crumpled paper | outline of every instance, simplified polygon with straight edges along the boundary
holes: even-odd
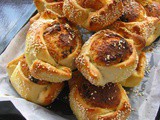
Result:
[[[144,79],[138,87],[130,88],[126,88],[132,107],[132,111],[130,116],[127,120],[154,120],[157,114],[160,104],[160,51],[160,40],[155,41],[151,46],[146,49],[147,53],[147,61],[148,65],[147,65]],[[21,113],[27,120],[57,120],[74,119],[76,118],[72,115],[64,115],[61,113],[58,114],[53,111],[48,110],[48,109],[25,100],[18,95],[11,85],[6,71],[6,67],[8,63],[9,62],[24,52],[26,34],[29,27],[29,23],[28,22],[14,38],[0,57],[0,101],[6,101],[10,100],[14,105]],[[92,33],[89,33],[83,29],[80,30],[83,35],[83,39],[87,40],[91,34]]]

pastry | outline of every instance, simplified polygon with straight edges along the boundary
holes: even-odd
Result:
[[[42,14],[38,13],[35,15],[29,20],[30,24],[34,23],[36,21],[41,18],[44,19],[54,19],[58,18],[58,16],[54,14],[50,11],[46,10],[43,10],[45,11],[40,13]]]
[[[49,82],[61,82],[70,79],[72,74],[71,70],[75,69],[74,61],[81,49],[82,42],[78,30],[73,26],[69,24],[66,20],[57,18],[53,20],[54,19],[48,19],[41,17],[40,18],[32,24],[31,25],[27,34],[26,41],[26,47],[25,51],[26,61],[33,77],[37,79],[43,79]]]
[[[140,84],[144,76],[146,61],[145,53],[143,51],[144,48],[152,43],[160,34],[160,20],[159,18],[160,4],[159,0],[79,0],[34,0],[38,13],[30,19],[30,26],[26,38],[26,46],[24,54],[9,63],[7,67],[7,71],[12,85],[19,95],[29,101],[45,106],[53,102],[63,88],[64,86],[64,81],[68,81],[70,90],[69,98],[70,106],[73,112],[78,120],[126,120],[130,114],[131,108],[128,97],[122,86],[127,87],[134,87]],[[90,31],[94,31],[97,32],[88,39],[83,45],[79,30],[74,26],[78,25]]]
[[[59,17],[64,17],[63,12],[63,0],[34,0],[35,6],[36,6],[38,11],[40,14],[44,12],[46,10],[51,12]]]
[[[160,20],[160,1],[158,2],[159,1],[154,1],[150,3],[144,6],[144,7],[146,11],[148,16],[158,17]]]
[[[152,3],[153,0],[134,0],[144,6],[146,6],[148,4]]]
[[[53,102],[54,100],[58,95],[62,89],[64,85],[64,83],[53,83],[47,82],[43,80],[40,81],[40,80],[34,78],[31,74],[29,70],[28,66],[26,62],[25,57],[26,56],[22,55],[21,56],[10,62],[7,67],[7,70],[10,80],[11,83],[14,88],[21,97],[32,102],[42,105],[47,105]]]
[[[108,30],[101,30],[93,35],[83,46],[81,52],[77,58],[76,59],[76,65],[78,69],[84,76],[87,79],[93,84],[97,86],[103,86],[107,83],[110,82],[114,83],[122,81],[128,78],[135,70],[137,66],[138,58],[138,56],[134,45],[133,44],[132,40],[126,39],[124,38],[119,34],[115,32]]]
[[[144,7],[146,11],[148,16],[150,16],[159,17],[160,15],[159,11],[160,13],[160,1],[158,0],[134,0],[139,3]]]
[[[115,21],[122,15],[123,11],[123,7],[122,0],[64,0],[63,12],[65,16],[66,17],[72,22],[85,28],[91,31],[96,31],[100,30],[109,25]]]
[[[142,5],[141,5],[133,0],[125,0],[123,1],[124,7],[124,12],[120,19],[115,22],[110,26],[109,25],[109,29],[113,30],[117,32],[121,31],[121,30],[125,31],[125,34],[123,34],[123,32],[120,33],[122,36],[126,34],[127,32],[127,36],[123,36],[129,38],[130,38],[136,41],[142,41],[142,39],[144,39],[146,44],[145,45],[145,46],[149,46],[152,42],[154,42],[159,35],[160,35],[160,31],[159,29],[160,23],[158,18],[156,17],[148,17],[146,14],[146,12]],[[133,39],[133,36],[139,36],[137,37]],[[141,48],[143,49],[145,47],[140,47],[141,50]]]
[[[120,82],[121,85],[125,87],[133,87],[138,86],[144,77],[145,70],[146,64],[146,57],[144,52],[141,52],[139,56],[139,61],[136,69],[131,76],[122,82]]]
[[[35,15],[29,20],[30,24],[34,23],[34,22],[40,18],[40,14],[38,13]]]
[[[80,74],[78,71],[73,73],[73,78],[69,81],[70,89],[69,99],[70,101],[70,105],[73,112],[76,116],[78,120],[126,120],[129,115],[130,115],[131,109],[130,103],[125,91],[121,85],[117,83],[108,83],[103,87],[98,87],[93,85]]]

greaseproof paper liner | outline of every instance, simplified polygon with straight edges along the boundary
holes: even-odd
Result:
[[[29,27],[29,23],[28,22],[14,38],[0,57],[0,101],[5,101],[10,100],[14,105],[21,113],[27,120],[63,120],[68,119],[73,120],[76,118],[72,115],[68,115],[68,116],[64,115],[61,113],[58,115],[52,111],[49,111],[48,109],[25,100],[18,95],[11,85],[6,71],[6,67],[8,63],[9,62],[20,55],[24,52],[26,34]],[[158,40],[152,44],[148,49],[153,49],[152,52],[149,52],[145,55],[147,55],[147,64],[145,76],[143,80],[139,86],[137,87],[132,88],[128,88],[126,89],[130,99],[130,102],[132,106],[132,111],[130,116],[127,120],[154,120],[158,111],[160,104],[160,40]],[[93,33],[89,33],[85,30],[83,29],[79,29],[83,35],[83,40],[87,40],[91,35]]]

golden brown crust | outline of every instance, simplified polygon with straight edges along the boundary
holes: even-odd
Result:
[[[139,3],[143,6],[147,5],[148,4],[152,3],[153,0],[134,0]]]
[[[45,19],[54,19],[52,20],[57,19],[58,15],[54,14],[52,11],[46,10],[43,12],[41,12],[40,17],[40,18]],[[63,17],[62,19],[64,19]]]
[[[105,27],[109,25],[115,21],[122,15],[123,9],[123,5],[121,0],[112,0],[108,1],[102,0],[91,0],[93,1],[87,0],[64,0],[63,12],[66,17],[71,21],[91,31],[96,31],[100,30]]]
[[[63,0],[34,0],[35,6],[36,6],[38,11],[40,14],[46,10],[50,11],[54,14],[55,14],[59,17],[64,17],[63,12]]]
[[[133,0],[123,0],[124,10],[123,14],[120,18],[121,21],[126,22],[127,22],[142,21],[144,18],[144,16],[146,13],[143,7],[138,3]]]
[[[47,27],[43,35],[44,37],[45,42],[47,47],[50,54],[55,60],[57,62],[58,62],[63,59],[64,59],[74,52],[77,46],[76,35],[77,35],[71,27],[67,24],[62,24],[56,21],[54,21],[56,22],[49,27]]]
[[[156,17],[160,19],[160,1],[159,3],[154,1],[152,3],[148,4],[145,6],[144,7],[146,11],[148,16],[151,16]]]
[[[142,52],[141,51],[144,47],[149,45],[159,36],[160,32],[160,19],[159,21],[157,17],[148,17],[146,13],[146,11],[142,5],[138,3],[133,0],[125,0],[124,3],[124,11],[125,9],[124,13],[119,20],[115,22],[110,26],[108,28],[117,32],[123,36],[123,37],[128,38],[133,40],[136,46],[138,52]],[[149,1],[144,4],[149,4],[150,2]],[[133,12],[134,11],[136,12]]]
[[[51,68],[50,64],[44,62],[39,60],[35,60],[31,67],[30,66],[30,70],[32,75],[33,76],[38,79],[40,78],[40,80],[43,80],[51,82],[62,82],[62,81],[70,79],[72,75],[72,73],[70,69],[66,67],[56,67],[52,66]],[[50,79],[53,80],[55,81],[50,81]]]
[[[73,73],[73,77],[69,82],[70,90],[70,94],[69,96],[71,109],[72,109],[78,120],[87,120],[85,119],[92,120],[103,120],[101,119],[110,120],[112,119],[119,120],[117,119],[124,120],[129,116],[131,109],[128,98],[123,88],[119,84],[115,83],[116,84],[110,83],[103,87],[97,87],[91,84],[82,76],[80,72],[77,71]],[[87,89],[86,91],[86,87],[83,87],[84,83],[87,87]]]
[[[35,103],[42,105],[47,105],[53,102],[56,97],[57,97],[59,93],[62,89],[64,85],[64,83],[53,83],[47,82],[43,80],[39,81],[41,80],[36,79],[32,76],[31,75],[30,71],[27,64],[25,60],[25,56],[23,55],[21,55],[21,56],[12,61],[8,64],[7,69],[10,79],[12,85],[19,95],[27,100],[28,100]]]
[[[117,32],[118,33],[124,37],[124,38],[133,40],[134,42],[134,44],[136,48],[137,52],[139,52],[143,50],[146,45],[146,39],[141,35],[136,33],[140,31],[140,27],[138,27],[139,23],[136,27],[136,24],[134,23],[129,23],[129,22],[127,23],[119,21],[118,21],[116,22],[110,26],[109,25],[109,29],[110,29]],[[131,28],[131,26],[135,27],[133,28],[135,32],[134,32],[130,30]]]
[[[69,24],[67,24],[65,19],[59,19],[57,18],[53,20],[51,19],[46,19],[45,15],[49,15],[44,13],[43,16],[32,24],[27,34],[26,43],[26,49],[25,54],[27,63],[29,66],[32,76],[36,78],[41,80],[44,79],[47,81],[52,82],[62,82],[62,81],[70,79],[72,74],[71,70],[75,69],[74,60],[78,55],[80,53],[82,42],[81,38],[77,29],[73,26]]]
[[[77,2],[81,7],[85,8],[89,8],[94,10],[98,10],[102,8],[104,6],[105,2],[106,1],[98,0],[91,0],[93,1],[89,0],[77,0]]]
[[[130,76],[135,69],[136,69],[137,63],[137,53],[132,41],[127,40],[125,39],[120,35],[112,31],[108,30],[101,30],[92,36],[83,46],[80,54],[76,59],[76,65],[78,69],[85,77],[87,79],[93,84],[97,86],[104,86],[106,83],[111,82],[116,83],[114,82],[122,81]],[[111,61],[111,66],[110,64],[106,65],[101,59],[99,60],[95,60],[95,58],[99,58],[100,55],[104,55],[103,58],[108,58],[107,54],[103,54],[103,53],[107,53],[109,50],[109,56],[111,52],[112,53],[119,54],[120,49],[125,49],[120,47],[119,51],[116,51],[113,49],[108,50],[108,47],[107,49],[99,49],[102,50],[102,54],[97,53],[97,52],[95,49],[99,47],[101,48],[101,45],[105,47],[108,45],[106,44],[102,44],[98,42],[104,41],[108,41],[113,44],[116,43],[117,45],[117,37],[119,42],[120,38],[124,39],[125,43],[127,43],[128,48],[129,47],[124,56],[127,58],[124,58],[121,55],[116,61]],[[92,46],[92,45],[95,41],[97,43],[96,46]],[[112,34],[115,35],[110,38],[106,37],[109,36]],[[122,59],[123,58],[123,60],[122,61],[118,59]],[[101,39],[104,38],[106,39]],[[117,62],[118,60],[118,64]]]
[[[11,77],[11,76],[19,61],[21,59],[25,56],[22,55],[20,56],[8,63],[7,68],[7,72],[9,77]]]
[[[29,20],[30,24],[31,24],[40,18],[40,14],[38,13],[35,15]]]
[[[112,33],[108,33],[108,34],[101,36],[91,44],[90,53],[92,57],[92,60],[96,63],[100,65],[107,66],[116,64],[124,61],[127,60],[132,53],[133,51],[132,47],[128,43],[125,39],[120,36],[119,36],[116,34]]]
[[[146,64],[146,57],[144,52],[141,52],[140,56],[139,54],[139,60],[138,65],[134,73],[128,78],[124,81],[120,83],[122,86],[129,87],[134,87],[140,84],[140,83],[144,77],[145,70]]]
[[[82,77],[78,79],[81,79],[84,81],[79,83],[81,84],[78,84],[78,90],[81,96],[82,97],[83,97],[88,104],[93,106],[95,107],[108,108],[115,109],[120,102],[121,94],[117,84],[109,83],[108,83],[103,87],[99,87],[92,85],[89,81],[85,80],[82,79],[85,79],[81,74]],[[112,100],[112,102],[109,101]]]
[[[159,18],[148,17],[147,19],[141,22],[129,22],[127,23],[118,21],[111,25],[109,28],[110,29],[115,31],[122,35],[123,37],[128,38],[133,40],[138,52],[144,49],[145,46],[149,46],[152,42],[154,42],[159,35],[160,33],[160,23],[159,25],[160,21],[157,19]]]

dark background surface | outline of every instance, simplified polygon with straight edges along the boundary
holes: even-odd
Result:
[[[33,0],[0,0],[0,54],[3,52],[13,38],[17,33],[25,24],[31,16],[35,11],[36,9],[33,3]],[[8,101],[3,101],[5,102],[0,102],[0,120],[25,120],[25,119],[21,114],[15,107],[12,103]]]
[[[33,0],[0,0],[0,54],[1,54],[10,42],[15,35],[26,22],[35,11],[35,7],[33,3]]]
[[[2,101],[4,102],[0,102],[0,120],[25,120],[25,119],[21,114],[10,101]]]
[[[25,24],[35,11],[35,7],[32,0],[0,0],[0,54],[3,52],[12,39],[17,33]],[[0,102],[0,120],[26,120],[10,101],[3,101],[5,102]],[[68,106],[65,101],[62,101],[56,100],[51,108],[55,108],[54,107],[54,105],[59,106],[59,107],[62,111],[62,105],[63,107],[66,114],[71,114],[73,113],[68,109]],[[158,116],[154,119],[156,120],[160,120],[160,108],[157,115]],[[60,97],[63,97],[63,95],[60,95]],[[67,111],[65,111],[65,110],[69,110]],[[51,110],[53,109],[49,109]]]

